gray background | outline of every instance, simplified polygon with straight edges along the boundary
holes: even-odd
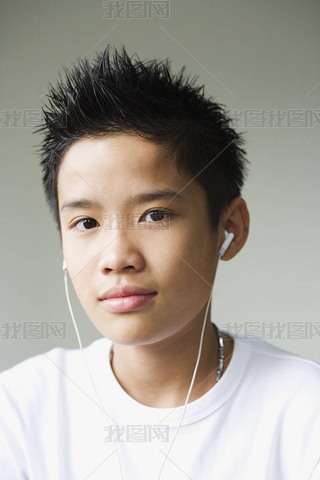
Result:
[[[232,111],[239,110],[238,129],[246,131],[248,157],[252,167],[243,194],[251,215],[250,234],[245,247],[232,261],[219,263],[212,308],[214,321],[223,329],[231,321],[242,332],[255,333],[271,343],[319,362],[320,321],[319,317],[320,293],[319,203],[320,197],[319,84],[319,2],[229,0],[211,1],[171,0],[167,7],[168,18],[162,18],[160,13],[145,11],[145,18],[134,18],[131,4],[113,19],[106,5],[111,2],[18,0],[1,4],[1,236],[1,347],[0,370],[5,369],[29,357],[56,347],[78,348],[77,340],[68,311],[64,290],[60,241],[42,191],[39,158],[35,151],[43,137],[32,134],[49,82],[54,84],[63,65],[70,66],[83,56],[93,59],[109,43],[115,46],[125,45],[129,54],[138,53],[140,59],[171,58],[174,73],[185,64],[190,75],[199,74],[198,84],[205,84],[205,92]],[[69,280],[70,295],[83,344],[87,345],[101,336],[82,310]],[[65,338],[60,338],[55,330],[40,334],[40,328],[44,323],[53,329],[57,321],[66,327]],[[160,2],[148,2],[154,6]]]

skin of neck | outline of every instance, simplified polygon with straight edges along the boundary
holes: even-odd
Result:
[[[130,346],[118,344],[113,344],[113,353],[111,357],[111,364],[114,375],[125,392],[138,402],[147,406],[161,408],[170,408],[184,405],[190,386],[199,351],[200,340],[204,317],[201,322],[185,330],[183,335],[175,338],[172,343]],[[201,355],[193,387],[189,399],[189,403],[201,397],[215,385],[219,353],[219,345],[217,333],[210,320],[211,305],[209,308],[203,340]],[[231,353],[232,346],[228,340],[225,344],[225,356],[226,360],[222,373],[226,370]]]

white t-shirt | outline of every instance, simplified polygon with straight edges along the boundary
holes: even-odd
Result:
[[[56,348],[28,359],[5,371],[0,376],[0,478],[4,480],[140,480],[158,480],[161,467],[180,421],[184,406],[173,408],[155,408],[139,404],[123,390],[114,375],[108,359],[112,342],[102,337],[84,349],[90,372],[104,406],[102,409],[85,366],[80,349]],[[320,365],[313,361],[279,349],[258,338],[237,336],[235,340],[233,357],[220,381],[203,396],[188,404],[183,421],[159,480],[320,480]],[[107,415],[119,426],[113,428],[113,440],[116,436],[122,471],[120,471],[116,441],[110,441],[111,430]]]

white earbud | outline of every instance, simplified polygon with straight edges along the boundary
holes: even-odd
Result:
[[[65,260],[63,258],[63,263],[62,270],[65,271],[67,270],[67,268]]]
[[[228,248],[234,237],[234,234],[232,233],[228,233],[226,230],[225,232],[226,238],[219,251],[219,258],[221,258],[224,254]]]

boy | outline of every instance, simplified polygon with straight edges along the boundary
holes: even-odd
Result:
[[[45,194],[59,231],[63,249],[65,281],[68,273],[82,306],[103,337],[84,349],[76,350],[57,348],[27,360],[1,374],[1,457],[3,479],[134,479],[166,479],[315,480],[320,478],[320,366],[312,361],[276,348],[259,339],[234,337],[227,332],[222,332],[209,320],[212,289],[219,259],[230,260],[241,250],[248,236],[249,215],[246,203],[241,197],[247,162],[241,136],[230,127],[230,121],[221,106],[204,97],[203,92],[180,74],[173,77],[167,64],[129,59],[124,47],[112,55],[109,45],[92,66],[84,59],[50,91],[50,107],[45,113],[45,137],[41,151]]]

